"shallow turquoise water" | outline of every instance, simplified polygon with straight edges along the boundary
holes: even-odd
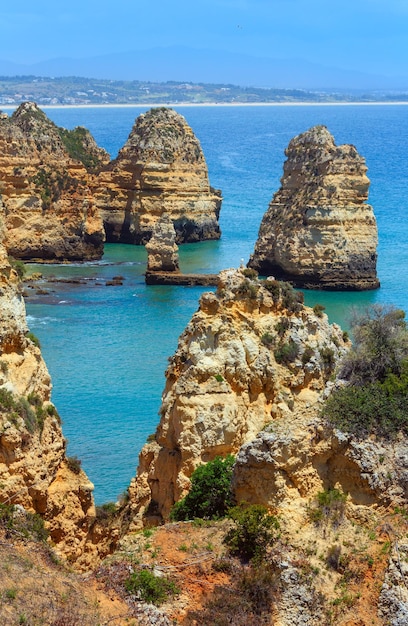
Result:
[[[95,486],[97,503],[115,499],[125,489],[135,472],[138,454],[146,438],[156,427],[167,359],[175,350],[178,337],[197,308],[201,288],[175,287],[146,287],[143,278],[146,258],[144,248],[120,245],[108,245],[102,262],[85,265],[41,267],[42,272],[66,277],[81,276],[100,279],[101,284],[77,285],[54,284],[55,291],[47,298],[28,298],[29,328],[39,336],[44,356],[53,379],[53,398],[63,419],[63,430],[69,441],[68,453],[78,455]],[[211,184],[222,189],[224,198],[220,219],[223,235],[220,241],[180,246],[181,266],[184,271],[214,272],[246,262],[253,249],[261,219],[274,192],[279,186],[285,148],[292,137],[317,123],[326,124],[338,143],[353,143],[366,159],[371,180],[370,199],[377,217],[380,237],[378,271],[382,288],[374,292],[348,293],[306,292],[306,303],[323,303],[331,320],[346,326],[350,308],[375,302],[392,303],[408,311],[407,269],[408,265],[408,171],[405,139],[408,134],[408,108],[404,106],[286,106],[282,107],[176,107],[186,118],[201,142],[209,168]],[[122,109],[51,109],[46,112],[57,123],[69,128],[79,125],[89,127],[98,142],[114,156],[126,139],[135,118],[143,109],[137,107]],[[105,287],[105,280],[119,274],[125,277],[123,287]]]

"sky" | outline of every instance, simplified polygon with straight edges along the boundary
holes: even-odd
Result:
[[[62,57],[83,58],[118,52],[148,49],[159,46],[183,45],[188,47],[238,52],[260,57],[283,58],[295,58],[336,67],[392,76],[408,76],[408,0],[151,0],[74,0],[58,3],[53,0],[20,0],[15,3],[2,3],[0,14],[2,33],[0,40],[0,59],[24,64]]]

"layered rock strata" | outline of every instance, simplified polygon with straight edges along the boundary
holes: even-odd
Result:
[[[18,274],[9,265],[4,246],[0,244],[0,307],[1,313],[0,336],[0,502],[24,507],[27,511],[40,514],[44,519],[57,553],[73,562],[79,559],[88,564],[92,560],[84,555],[85,543],[92,536],[91,529],[95,521],[95,510],[92,493],[93,485],[82,470],[78,461],[66,457],[66,443],[62,433],[60,419],[54,406],[50,401],[51,381],[36,340],[27,327]]]
[[[285,152],[287,157],[280,189],[276,192],[262,221],[254,252],[248,264],[263,274],[290,281],[297,287],[317,289],[350,290],[365,290],[379,287],[376,269],[377,227],[372,207],[367,204],[369,181],[366,174],[367,169],[364,158],[359,155],[355,147],[351,145],[336,146],[333,138],[325,126],[317,126],[291,140]]]
[[[343,353],[346,347],[340,327],[328,325],[326,316],[319,317],[301,303],[302,298],[286,283],[253,279],[251,270],[228,270],[221,273],[217,292],[203,294],[199,309],[180,338],[179,345],[166,373],[167,380],[160,412],[161,418],[154,442],[146,444],[141,453],[137,479],[130,485],[131,515],[166,519],[173,504],[188,491],[191,474],[198,465],[220,455],[237,452],[243,444],[253,440],[266,425],[280,419],[291,420],[294,411],[316,405],[328,379],[332,373],[337,357]]]
[[[3,114],[0,119],[0,191],[4,206],[5,246],[12,256],[25,260],[70,261],[100,258],[103,252],[104,232],[102,221],[90,190],[90,173],[109,160],[107,153],[97,147],[90,133],[82,127],[70,131],[57,127],[34,103],[23,103],[10,117]]]
[[[146,249],[148,254],[147,269],[147,273],[166,272],[180,272],[179,266],[178,247],[176,243],[176,233],[172,221],[168,215],[164,215],[156,224],[153,231],[152,237],[146,245]]]
[[[192,242],[208,239],[217,239],[221,236],[218,221],[221,203],[220,192],[213,189],[209,183],[207,165],[199,142],[184,118],[173,110],[164,108],[153,109],[138,117],[126,143],[117,156],[100,174],[96,184],[95,199],[103,218],[108,242],[144,244],[150,239],[155,225],[166,212],[171,217],[177,234],[177,243]]]

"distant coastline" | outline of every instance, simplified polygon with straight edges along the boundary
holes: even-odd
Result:
[[[408,101],[357,101],[353,102],[349,101],[327,102],[305,102],[267,102],[247,103],[243,102],[229,103],[212,103],[214,102],[202,103],[181,102],[173,103],[147,103],[121,104],[117,103],[109,104],[49,104],[39,105],[41,109],[76,109],[105,108],[149,108],[172,107],[214,107],[218,108],[223,107],[281,107],[285,106],[296,107],[309,106],[313,107],[352,106],[408,106]],[[0,105],[0,110],[15,110],[19,105],[19,103],[14,104]]]

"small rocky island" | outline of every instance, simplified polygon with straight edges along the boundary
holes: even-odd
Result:
[[[154,227],[153,233],[146,245],[146,249],[148,254],[147,269],[145,275],[145,282],[149,285],[158,285],[209,286],[218,284],[218,274],[201,274],[181,273],[179,265],[178,247],[176,243],[176,232],[169,214],[164,214]]]
[[[353,145],[336,146],[333,137],[325,126],[316,126],[292,139],[285,153],[287,157],[280,189],[276,192],[262,221],[254,252],[248,265],[262,274],[289,281],[294,285],[302,288],[336,290],[366,290],[379,288],[379,282],[376,272],[377,227],[372,207],[367,203],[369,183],[365,161]]]
[[[176,232],[177,243],[187,243],[219,238],[221,234],[218,221],[221,204],[221,192],[210,187],[206,162],[199,142],[183,116],[171,109],[163,108],[151,109],[137,118],[127,141],[119,153],[117,158],[104,168],[98,177],[95,198],[103,218],[107,242],[144,244],[150,239],[155,224],[165,212],[171,216]]]
[[[218,220],[221,204],[221,192],[210,187],[207,167],[200,143],[183,117],[171,109],[152,109],[138,118],[126,143],[115,160],[111,161],[108,154],[98,146],[89,131],[80,126],[71,131],[57,126],[34,103],[25,102],[11,116],[0,114],[0,191],[6,232],[5,245],[9,254],[18,259],[43,262],[86,261],[102,258],[104,241],[145,245],[149,240],[155,225],[166,212],[174,225],[177,243],[196,242],[208,239],[217,239],[221,236]]]

